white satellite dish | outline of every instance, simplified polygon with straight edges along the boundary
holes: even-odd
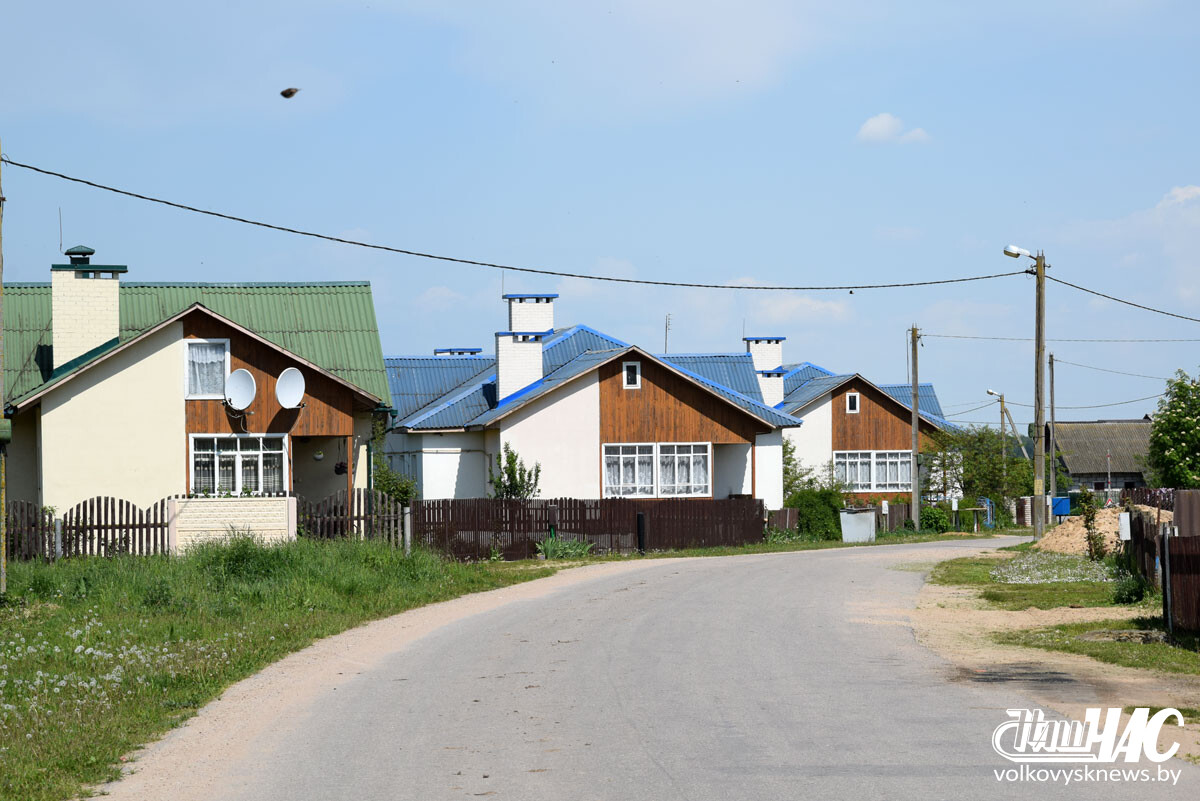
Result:
[[[232,372],[227,378],[225,384],[225,403],[235,410],[242,411],[249,407],[256,395],[256,383],[252,374],[244,369],[239,369]]]
[[[289,367],[282,371],[278,377],[275,389],[276,398],[281,407],[288,409],[295,409],[301,406],[306,386],[304,377],[301,371],[293,367]]]

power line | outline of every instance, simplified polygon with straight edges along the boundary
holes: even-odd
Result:
[[[343,244],[421,258],[481,267],[560,277],[631,284],[706,289],[775,291],[835,291],[921,287],[987,280],[1025,274],[1020,271],[947,279],[880,284],[820,286],[774,286],[709,284],[641,279],[576,273],[495,263],[435,254],[349,239],[259,221],[201,208],[121,189],[15,161],[6,156],[0,156],[0,160],[13,166],[113,193],[194,213],[282,232]]]
[[[1165,343],[1188,342],[1200,342],[1200,338],[1046,338],[1048,342],[1103,343]],[[1009,341],[1030,342],[1035,340],[1031,337],[1012,337],[990,336],[956,335],[929,333],[922,333],[922,337],[974,340]]]
[[[1155,376],[1126,372],[1072,362],[1055,357],[1055,364],[1064,364],[1109,373],[1126,376],[1166,381],[1171,379],[1159,376]]]
[[[1073,410],[1102,408],[1125,405],[1164,397],[1165,393],[1118,402],[1101,404],[1069,406],[1057,405],[1055,409],[1069,409]],[[1005,400],[1008,404],[1020,406],[1028,408],[1034,408],[1033,404],[1021,403],[1015,401]]]
[[[1047,275],[1048,279],[1086,293],[1144,310],[1183,320],[1200,323],[1200,318],[1191,317],[1140,304],[1080,286],[1064,280]]]
[[[947,418],[956,417],[974,412],[995,404],[998,401],[990,401],[979,406],[964,411],[946,415]]]

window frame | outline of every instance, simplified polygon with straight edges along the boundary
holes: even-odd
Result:
[[[227,380],[231,372],[230,338],[206,338],[188,337],[184,339],[185,344],[183,355],[183,390],[185,400],[225,400],[224,389],[218,394],[191,394],[189,378],[190,349],[193,344],[207,344],[211,345],[222,344],[224,348],[224,379]]]
[[[715,459],[713,442],[602,442],[600,456],[601,498],[662,499],[701,499],[713,497]],[[707,484],[705,493],[671,494],[663,494],[660,468],[661,450],[664,446],[674,447],[683,446],[695,447],[704,446],[707,465]],[[651,494],[627,494],[609,493],[605,460],[608,456],[606,449],[612,447],[624,447],[650,447],[652,460]],[[637,454],[635,452],[635,472]],[[620,458],[624,454],[615,454]],[[671,454],[677,458],[679,454]],[[689,481],[689,485],[697,483]],[[697,455],[693,453],[689,457]]]
[[[861,407],[861,393],[857,392],[846,392],[846,414],[856,414],[860,413]],[[851,401],[852,397],[854,401],[853,406],[855,408],[851,408]]]
[[[856,482],[846,482],[849,486],[848,492],[861,493],[906,493],[912,491],[912,477],[911,466],[912,452],[896,449],[881,450],[855,449],[855,450],[832,451],[832,461],[836,477],[839,457],[847,457],[853,454],[855,466],[865,461],[870,467],[870,484],[865,488],[858,488]],[[894,460],[897,465],[897,487],[892,487],[886,475],[880,480],[879,471],[881,456],[884,469]],[[899,480],[899,469],[906,461],[910,466],[910,476],[906,487]],[[849,459],[843,462],[848,465]],[[864,461],[863,456],[869,457]]]
[[[624,361],[622,364],[622,383],[623,389],[640,389],[642,385],[642,373],[640,361]],[[628,367],[634,367],[636,372],[636,381],[631,384],[628,381]]]
[[[243,496],[242,454],[258,453],[258,480],[259,490],[247,493],[250,497],[258,497],[266,495],[261,488],[263,481],[263,454],[277,452],[282,454],[282,492],[291,494],[291,461],[290,434],[246,433],[242,434],[230,433],[190,433],[188,441],[188,494],[204,497],[222,497],[223,493],[218,489],[220,468],[216,440],[225,439],[241,440],[246,439],[266,439],[281,440],[282,451],[266,451],[260,446],[257,451],[242,451],[239,445],[236,451],[235,488],[228,493],[232,496]],[[214,489],[210,492],[199,492],[195,490],[196,449],[195,444],[198,439],[207,439],[214,440]]]

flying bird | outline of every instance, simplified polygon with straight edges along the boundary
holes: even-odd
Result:
[[[289,99],[296,95],[300,90],[297,88],[286,88],[280,92],[281,96],[285,98],[285,99]]]

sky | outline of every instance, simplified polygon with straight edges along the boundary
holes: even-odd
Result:
[[[1200,172],[1196,150],[1199,4],[1164,0],[995,3],[765,0],[583,0],[292,2],[15,4],[1,22],[0,146],[14,160],[174,201],[301,229],[454,257],[577,273],[729,285],[841,285],[936,280],[1024,269],[1001,252],[1009,243],[1046,252],[1051,275],[1144,305],[1200,317],[1195,261],[1200,249]],[[501,292],[557,292],[556,323],[583,323],[659,353],[668,312],[670,352],[739,352],[743,335],[786,335],[785,357],[891,384],[908,380],[907,329],[921,328],[920,379],[934,383],[946,412],[962,423],[998,420],[986,389],[1004,392],[1021,427],[1033,418],[1034,359],[1032,342],[955,339],[934,335],[1033,337],[1035,283],[1028,275],[927,288],[818,292],[660,288],[538,276],[388,254],[235,224],[121,197],[3,165],[5,281],[45,281],[62,248],[86,243],[101,263],[128,264],[130,281],[371,281],[386,355],[425,354],[440,346],[494,347],[494,333],[507,327]],[[1137,418],[1156,409],[1154,399],[1094,410],[1073,408],[1158,395],[1174,370],[1198,371],[1200,343],[1052,342],[1058,420]],[[1047,337],[1200,339],[1200,325],[1135,309],[1050,283],[1047,296]],[[1115,375],[1065,362],[1148,376]]]

